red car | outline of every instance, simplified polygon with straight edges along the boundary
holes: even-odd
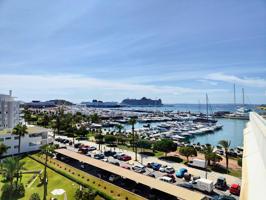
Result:
[[[131,156],[125,155],[123,156],[122,156],[120,160],[124,161],[128,161],[131,160]]]
[[[128,165],[121,165],[122,168],[130,170],[132,168]]]
[[[230,193],[238,196],[240,195],[240,185],[238,184],[232,184],[230,188]]]

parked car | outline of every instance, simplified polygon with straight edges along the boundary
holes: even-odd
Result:
[[[153,178],[155,178],[156,177],[154,173],[150,173],[147,175]]]
[[[169,166],[168,165],[165,169],[165,172],[169,174],[173,174],[175,171],[173,167]]]
[[[192,183],[188,182],[186,182],[184,183],[183,183],[176,185],[182,187],[192,190],[194,189]]]
[[[186,168],[181,168],[177,171],[176,172],[176,177],[181,178],[183,178],[184,174],[188,171]]]
[[[74,148],[80,148],[82,144],[80,143],[75,143],[74,146]]]
[[[144,166],[140,164],[135,164],[132,168],[133,171],[140,173],[144,173],[146,170],[145,171],[145,166]]]
[[[96,147],[92,146],[88,148],[88,151],[93,151],[97,149]]]
[[[118,159],[122,156],[126,154],[119,152],[117,153],[112,156],[112,157],[116,159]]]
[[[176,182],[176,179],[174,175],[172,174],[166,174],[163,176],[166,176],[170,178],[171,178],[173,183]]]
[[[108,162],[114,165],[119,166],[120,166],[119,162],[117,160],[111,159],[109,160],[108,161]]]
[[[153,170],[158,171],[160,169],[161,165],[161,164],[153,162],[149,163],[147,165],[148,168],[152,168]]]
[[[122,156],[121,157],[120,155],[119,160],[126,161],[127,161],[131,160],[131,156],[125,155]]]
[[[122,168],[130,170],[131,168],[131,166],[126,164],[124,164],[120,166],[122,167]]]
[[[115,155],[117,153],[114,151],[106,151],[105,150],[104,155],[108,157],[111,156]]]
[[[236,198],[232,196],[222,195],[215,197],[211,200],[236,200]]]
[[[167,166],[168,165],[164,165],[160,167],[159,170],[161,172],[165,172],[165,170]]]
[[[169,183],[173,183],[173,182],[172,178],[171,178],[167,176],[162,176],[164,177],[159,177],[159,180]]]
[[[240,194],[240,192],[241,188],[239,184],[232,184],[229,190],[231,194],[233,194],[239,196]]]
[[[185,174],[184,172],[184,177],[185,181],[190,181],[192,176],[191,174],[186,172]]]
[[[222,190],[226,190],[227,189],[227,185],[226,180],[224,177],[219,177],[216,182],[214,186],[215,186],[215,188]]]
[[[99,154],[95,154],[94,157],[95,159],[99,159],[100,161],[100,159],[104,159],[104,155],[100,153]]]

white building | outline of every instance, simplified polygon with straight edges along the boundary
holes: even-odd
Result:
[[[51,142],[52,140],[48,136],[48,134],[49,130],[41,127],[30,125],[32,126],[28,126],[27,131],[28,133],[24,135],[26,136],[21,137],[21,143],[20,152],[23,153],[28,152],[35,151],[39,150],[40,147]],[[8,147],[8,151],[2,156],[13,155],[18,153],[18,149],[19,137],[16,135],[12,134],[12,130],[10,129],[5,129],[1,131],[0,132],[0,143],[4,143]]]
[[[16,102],[13,96],[12,98],[12,90],[11,92],[10,90],[9,95],[0,94],[0,130],[7,129],[11,129],[15,127],[19,122],[20,118],[20,112],[19,103],[17,100]]]

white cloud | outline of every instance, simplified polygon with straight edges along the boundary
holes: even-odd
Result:
[[[78,74],[69,75],[18,75],[6,74],[4,75],[0,75],[0,90],[4,90],[13,89],[19,91],[36,91],[36,95],[39,91],[51,93],[52,90],[55,95],[58,90],[58,95],[66,90],[77,90],[85,92],[90,91],[100,91],[107,92],[105,91],[125,92],[137,94],[156,95],[160,96],[167,95],[197,94],[203,94],[206,92],[210,93],[214,92],[214,93],[226,91],[222,89],[197,89],[182,87],[162,85],[153,85],[123,82],[121,81],[106,80],[88,77],[83,76]]]
[[[228,75],[223,73],[214,73],[207,75],[206,79],[209,80],[217,81],[221,81],[231,83],[235,83],[237,84],[246,86],[251,87],[259,87],[263,88],[266,87],[266,79],[256,78],[250,78],[246,77],[242,78],[232,75]]]

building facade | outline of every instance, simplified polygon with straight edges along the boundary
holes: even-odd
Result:
[[[23,153],[27,152],[36,151],[40,149],[40,147],[44,145],[52,142],[52,139],[48,137],[48,134],[49,130],[41,127],[29,125],[27,128],[28,133],[24,135],[26,136],[21,137],[21,143],[20,152]],[[12,130],[8,129],[4,130],[0,131],[0,143],[4,143],[8,148],[7,152],[2,156],[14,155],[18,153],[19,136],[12,134]]]
[[[7,129],[12,129],[19,123],[20,119],[20,110],[19,103],[17,100],[16,102],[14,97],[12,97],[12,90],[11,92],[10,90],[9,95],[0,94],[0,130]]]

